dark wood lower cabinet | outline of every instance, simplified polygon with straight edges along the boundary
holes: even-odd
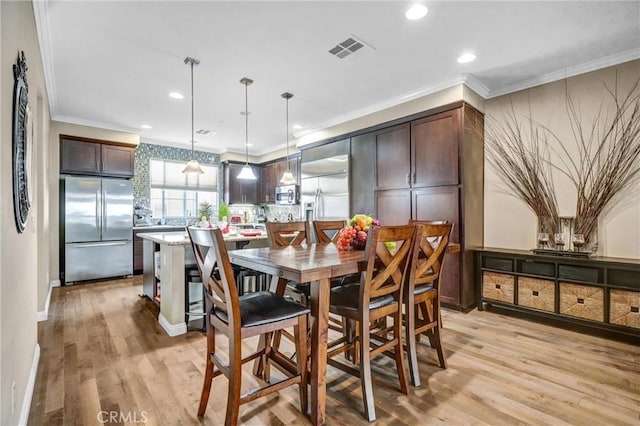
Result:
[[[523,312],[551,320],[559,324],[579,326],[582,330],[597,329],[626,336],[640,337],[640,260],[601,257],[581,258],[547,255],[537,255],[528,251],[493,248],[476,249],[475,278],[478,290],[478,307],[481,311],[485,305],[493,305],[513,311]]]
[[[375,195],[376,215],[382,225],[406,225],[411,218],[411,190],[387,190],[385,191],[376,191]]]

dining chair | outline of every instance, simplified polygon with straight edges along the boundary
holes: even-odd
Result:
[[[298,357],[296,364],[297,374],[289,374],[285,379],[251,391],[241,395],[242,385],[242,365],[259,357],[265,366],[262,379],[270,381],[268,365],[272,362],[278,364],[278,358],[283,356],[270,344],[273,333],[288,327],[294,327],[296,352],[307,353],[306,344],[307,317],[310,311],[307,307],[271,292],[264,291],[238,296],[233,271],[222,234],[219,229],[195,228],[189,227],[188,231],[205,290],[207,352],[204,381],[197,416],[204,417],[211,389],[212,379],[223,373],[228,378],[228,390],[225,421],[225,425],[237,425],[239,415],[239,406],[292,385],[299,385],[300,410],[306,414],[307,410],[307,357]],[[252,337],[257,335],[264,335],[265,344],[263,348],[243,358],[242,353],[242,340]],[[216,338],[224,334],[228,339],[228,364],[219,356],[216,347]]]
[[[346,220],[313,220],[313,226],[315,237],[315,241],[319,243],[333,243],[337,242],[341,230],[346,227],[347,223]]]
[[[392,349],[402,394],[408,394],[408,385],[404,362],[402,339],[402,295],[410,258],[414,248],[415,226],[405,225],[403,226],[377,226],[371,227],[365,250],[365,257],[361,264],[361,281],[357,284],[348,284],[331,289],[330,312],[355,322],[355,333],[335,340],[328,344],[328,364],[360,378],[363,397],[365,416],[370,422],[376,419],[371,372],[371,359],[381,354],[390,354]],[[394,324],[383,332],[372,332],[369,325],[380,318],[391,316]],[[337,355],[350,350],[356,351],[358,358],[358,365],[348,365],[332,358]]]
[[[412,221],[411,224],[417,226],[415,247],[413,251],[405,285],[404,299],[405,309],[404,321],[405,325],[405,338],[411,379],[414,386],[420,386],[420,381],[417,354],[417,340],[420,335],[426,335],[429,339],[431,347],[437,351],[440,367],[446,369],[446,360],[443,348],[440,330],[441,315],[440,308],[440,286],[445,257],[452,227],[451,223],[444,221],[433,222],[423,221]]]

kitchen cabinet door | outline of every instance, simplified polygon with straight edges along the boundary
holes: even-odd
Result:
[[[409,188],[410,185],[408,177],[410,172],[410,128],[408,123],[376,132],[375,153],[376,177],[375,190],[396,189]]]
[[[461,228],[459,220],[459,189],[456,185],[455,186],[441,187],[417,189],[412,190],[412,218],[418,220],[446,220],[453,224],[450,240],[453,243],[460,243]],[[440,296],[443,303],[459,307],[461,297],[460,264],[460,253],[446,253],[442,276]]]
[[[375,133],[373,132],[351,138],[351,161],[350,165],[351,169],[350,176],[351,185],[350,192],[350,199],[351,207],[350,216],[360,213],[374,215],[375,209],[374,187],[375,183]]]
[[[265,164],[262,168],[261,166],[260,183],[260,190],[259,203],[275,204],[275,189],[276,183],[277,167],[276,163]]]
[[[99,175],[100,169],[101,145],[97,143],[66,139],[61,139],[60,148],[60,173],[82,174]]]
[[[458,157],[460,132],[460,110],[456,109],[411,122],[411,151],[412,187],[436,186],[445,185],[455,185],[459,183]]]
[[[451,236],[451,242],[460,243],[461,228],[459,222],[459,193],[460,189],[456,186],[441,187],[416,189],[411,191],[412,195],[412,218],[416,220],[426,220],[430,221],[441,220],[446,220],[453,224]]]
[[[258,186],[258,180],[242,180],[237,178],[244,164],[229,163],[225,168],[225,197],[227,204],[257,204]],[[254,173],[258,172],[255,167],[253,167]]]
[[[382,225],[406,225],[411,218],[411,192],[408,190],[389,190],[385,191],[375,191],[376,216]]]
[[[113,176],[132,177],[134,173],[134,157],[135,149],[136,148],[112,145],[101,145],[101,173],[105,175]]]

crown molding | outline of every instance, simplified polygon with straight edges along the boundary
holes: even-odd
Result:
[[[571,67],[561,69],[546,74],[491,90],[485,98],[489,99],[540,85],[556,81],[605,68],[638,59],[640,59],[640,49],[633,49],[611,55]]]
[[[489,95],[490,91],[489,88],[473,75],[471,74],[464,74],[462,83],[481,97],[486,99]]]
[[[409,92],[365,107],[336,117],[316,125],[312,128],[306,129],[294,134],[294,137],[297,138],[323,130],[333,126],[361,118],[365,116],[385,110],[440,91],[452,88],[465,82],[465,77],[461,77],[438,85],[424,87],[414,91]]]
[[[62,115],[56,114],[58,115],[52,115],[51,120],[59,122],[72,124],[90,127],[107,130],[115,131],[132,134],[139,135],[139,130],[134,128],[123,126],[114,125],[114,124],[90,120],[80,119],[80,118]]]
[[[32,1],[33,6],[36,29],[44,76],[50,113],[51,116],[55,115],[57,108],[57,93],[55,83],[55,77],[52,54],[52,47],[49,28],[49,14],[48,10],[49,4],[48,0]]]

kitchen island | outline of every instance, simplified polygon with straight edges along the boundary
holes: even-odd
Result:
[[[160,311],[158,321],[168,335],[173,336],[187,333],[187,325],[185,321],[185,258],[188,253],[190,259],[192,256],[189,237],[184,230],[179,232],[165,232],[145,233],[138,236],[144,240],[143,253],[143,295],[157,301],[156,296],[156,290],[157,278],[161,283]],[[258,235],[246,236],[241,234],[231,235],[225,235],[225,240],[228,244],[230,249],[243,247],[250,243],[253,247],[267,246],[267,237],[264,232]],[[158,265],[160,270],[159,277],[156,277],[156,253],[159,245],[159,260]]]

